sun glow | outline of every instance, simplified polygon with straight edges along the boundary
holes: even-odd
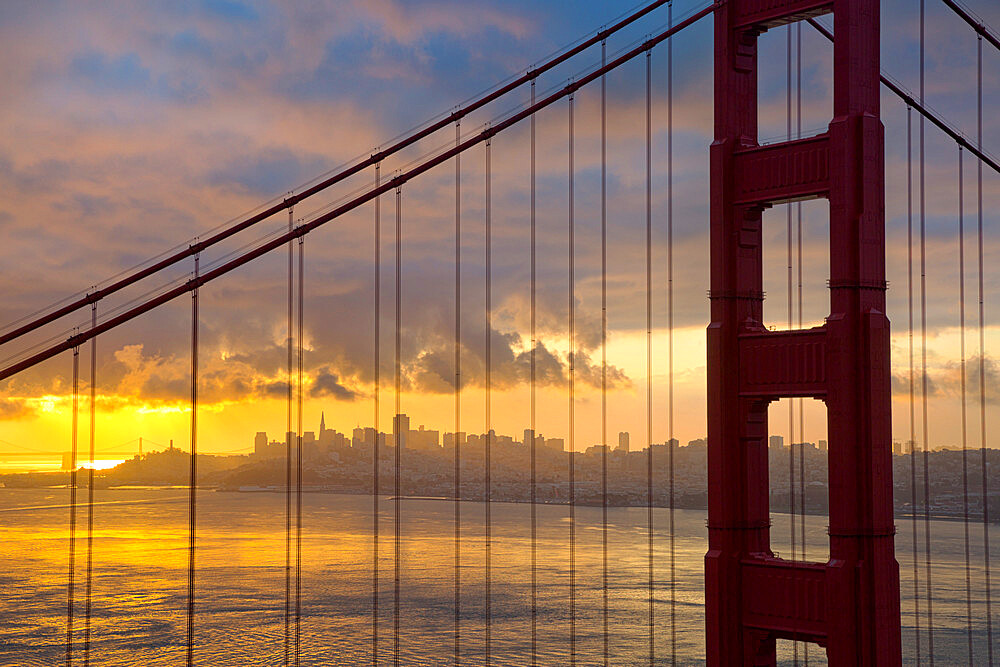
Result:
[[[124,462],[126,459],[113,459],[107,460],[84,461],[79,463],[79,468],[85,469],[102,470],[110,469]]]

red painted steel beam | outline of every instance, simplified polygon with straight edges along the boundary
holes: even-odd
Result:
[[[768,29],[830,13],[833,8],[833,0],[743,0],[736,10],[734,19],[737,28],[754,30],[762,33]]]
[[[10,342],[45,325],[101,300],[229,238],[357,174],[457,121],[538,77],[667,3],[670,0],[656,0],[616,23],[495,90],[482,96],[443,118],[401,139],[392,145],[300,192],[292,195],[271,207],[137,271],[70,303],[42,315],[8,332],[0,334],[0,345]]]
[[[735,169],[746,176],[736,184],[736,202],[740,204],[753,205],[775,204],[826,196],[829,190],[829,137],[825,133],[814,137],[762,146],[747,147],[734,152]]]
[[[742,562],[743,608],[743,622],[748,627],[787,639],[797,639],[825,645],[827,640],[827,593],[826,568],[825,564],[792,562],[775,558],[748,558]]]
[[[115,328],[218,278],[306,234],[387,192],[391,192],[416,177],[502,132],[565,97],[652,48],[712,13],[718,5],[711,5],[646,41],[603,66],[580,78],[530,106],[518,112],[449,149],[429,158],[408,170],[320,216],[252,249],[182,285],[150,299],[108,320],[0,370],[1,381]]]
[[[740,396],[753,397],[769,399],[776,396],[822,398],[826,397],[826,332],[824,326],[807,330],[773,332],[765,330],[739,334],[739,353],[743,363],[740,368]]]

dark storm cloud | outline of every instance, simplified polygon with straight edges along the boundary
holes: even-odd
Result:
[[[327,368],[320,368],[309,389],[309,395],[314,398],[323,397],[331,397],[338,400],[351,401],[358,399],[358,394],[350,389],[339,383],[339,377]]]

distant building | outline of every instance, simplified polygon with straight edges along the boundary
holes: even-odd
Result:
[[[412,430],[407,433],[405,444],[408,448],[427,450],[436,449],[440,447],[439,431],[425,429],[424,425],[420,425],[417,430]]]
[[[893,439],[892,444],[892,451],[893,455],[897,455],[898,456],[903,454],[903,446],[901,442]]]
[[[405,414],[397,414],[393,419],[393,444],[397,444],[402,449],[406,449],[408,445],[408,437],[410,430],[410,418]]]
[[[259,455],[264,455],[268,447],[268,440],[266,432],[257,432],[254,438],[254,454]]]
[[[318,442],[320,447],[328,449],[335,444],[335,439],[336,431],[332,429],[327,429],[325,423],[325,415],[322,411],[318,435]]]
[[[456,433],[444,433],[442,441],[444,447],[449,448],[455,447],[456,445],[461,446],[466,444],[466,432],[458,432]]]
[[[618,450],[627,453],[630,451],[630,438],[628,432],[619,432],[618,437]]]
[[[562,452],[565,448],[565,443],[564,439],[560,438],[551,438],[549,439],[544,439],[544,446],[553,450]]]
[[[769,447],[773,449],[779,449],[784,447],[784,441],[783,436],[779,435],[773,435],[769,437]]]
[[[819,450],[822,452],[827,452],[828,450],[828,445],[827,440],[819,440],[818,443]]]

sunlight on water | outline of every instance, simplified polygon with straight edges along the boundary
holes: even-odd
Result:
[[[187,546],[187,497],[177,489],[97,490],[93,587],[92,660],[95,665],[174,665],[184,661]],[[197,660],[202,665],[281,665],[284,633],[285,502],[281,493],[199,493]],[[306,493],[303,500],[302,665],[371,665],[371,497]],[[0,489],[0,519],[4,528],[0,652],[0,665],[49,665],[59,663],[65,651],[68,489]],[[403,500],[400,655],[403,665],[448,665],[453,645],[453,504],[434,500]],[[525,665],[529,658],[529,506],[497,502],[493,512],[493,657],[496,665]],[[614,665],[647,665],[646,509],[642,508],[609,509],[610,646]],[[562,665],[569,661],[567,508],[538,505],[538,639],[541,664]],[[959,665],[965,657],[965,572],[961,523],[934,522],[935,651],[940,662]],[[676,575],[678,661],[684,665],[704,662],[702,561],[706,548],[704,511],[677,510]],[[601,508],[577,507],[577,664],[599,665],[602,651]],[[464,503],[462,552],[463,664],[482,664],[484,639],[484,513],[482,504]],[[669,664],[669,562],[666,509],[655,511],[655,640],[658,664]],[[390,665],[392,655],[393,561],[392,503],[385,498],[380,519],[380,661]],[[912,576],[908,522],[900,520],[899,550],[902,576],[904,649],[913,660]],[[78,513],[76,624],[82,642],[86,509]],[[825,552],[825,517],[808,517],[809,552],[816,558]],[[982,610],[981,544],[973,539],[975,609]],[[774,515],[774,548],[787,544],[787,517]],[[977,652],[985,656],[984,614],[976,613]],[[825,664],[820,647],[811,646],[809,664]],[[783,646],[782,664],[791,664],[791,646]]]

